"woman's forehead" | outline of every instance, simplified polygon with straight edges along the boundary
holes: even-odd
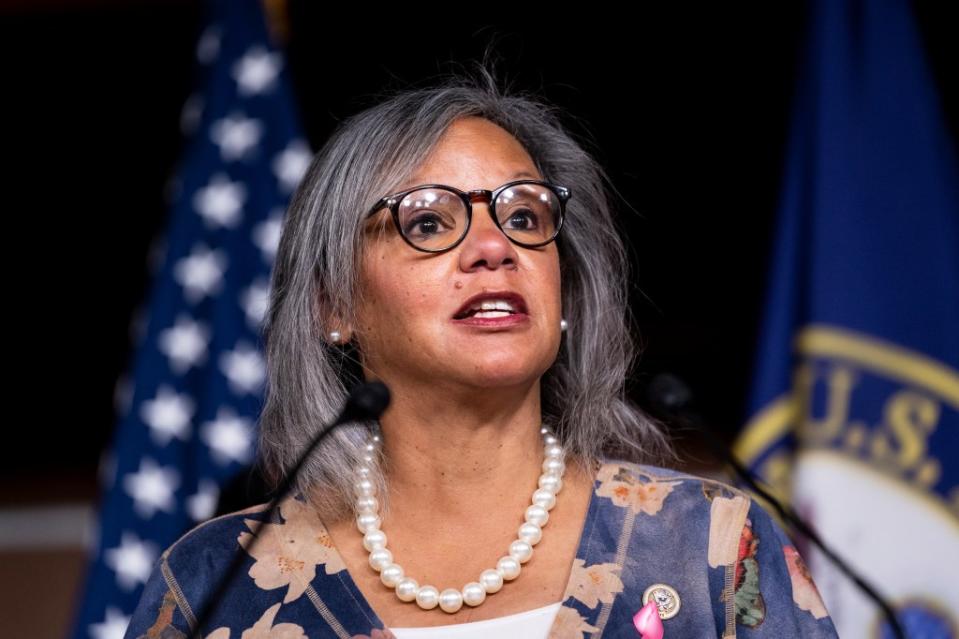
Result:
[[[500,126],[482,117],[470,116],[455,120],[449,127],[422,163],[411,171],[409,178],[396,191],[422,184],[444,184],[464,190],[485,189],[492,190],[504,183],[516,179],[542,179],[535,162],[523,144],[509,132]]]

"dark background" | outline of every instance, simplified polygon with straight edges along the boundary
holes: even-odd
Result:
[[[629,389],[642,405],[642,386],[655,372],[672,371],[689,382],[709,423],[729,442],[742,425],[781,171],[794,79],[807,11],[803,2],[738,6],[641,6],[601,13],[565,13],[547,5],[534,12],[472,4],[456,16],[405,7],[387,15],[368,7],[337,13],[306,0],[290,0],[288,51],[295,89],[311,143],[316,150],[338,121],[367,105],[374,91],[416,82],[449,68],[447,61],[477,59],[492,39],[509,78],[567,109],[567,125],[589,144],[616,184],[635,269],[632,298],[643,350]],[[10,435],[0,477],[3,502],[95,497],[97,462],[114,426],[114,383],[129,359],[130,320],[147,284],[149,243],[167,218],[162,191],[181,149],[180,108],[193,87],[194,48],[203,16],[201,2],[39,2],[0,7],[0,53],[4,66],[6,275],[14,284],[6,309],[12,321],[8,351]],[[947,4],[914,3],[920,29],[954,135],[957,129],[956,40]]]

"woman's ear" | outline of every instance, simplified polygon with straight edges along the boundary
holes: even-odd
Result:
[[[322,292],[318,292],[315,298],[315,308],[314,313],[318,326],[318,331],[324,341],[330,344],[346,344],[352,337],[352,325],[346,321],[334,310],[334,306],[329,297]]]

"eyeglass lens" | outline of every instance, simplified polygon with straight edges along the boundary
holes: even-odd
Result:
[[[441,250],[455,244],[465,233],[467,221],[467,208],[462,198],[456,193],[437,187],[416,190],[407,194],[399,204],[397,212],[401,230],[409,241],[427,250]],[[518,184],[508,188],[499,194],[494,207],[500,227],[508,237],[524,244],[534,245],[546,243],[555,235],[561,212],[561,203],[557,195],[548,187],[537,184]]]

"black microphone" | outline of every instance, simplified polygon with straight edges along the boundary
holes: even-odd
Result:
[[[271,521],[274,511],[290,491],[301,468],[316,447],[336,426],[354,421],[377,420],[390,403],[390,394],[388,388],[381,381],[358,384],[352,391],[342,412],[334,422],[319,432],[301,456],[292,470],[286,475],[262,520],[256,524],[252,532],[253,539],[245,554],[238,549],[231,564],[206,602],[199,616],[191,639],[202,639],[201,630],[212,614],[224,595],[229,584],[233,580],[244,561],[245,557],[260,540],[258,533],[261,526]]]
[[[905,639],[905,634],[896,617],[893,609],[865,579],[860,576],[834,551],[827,547],[817,534],[787,505],[783,504],[758,485],[756,478],[710,430],[694,406],[692,390],[678,377],[668,373],[660,373],[655,376],[646,389],[646,397],[658,412],[669,414],[677,423],[690,426],[703,435],[716,454],[727,461],[741,478],[758,494],[771,503],[781,517],[812,542],[884,612],[898,639]]]

